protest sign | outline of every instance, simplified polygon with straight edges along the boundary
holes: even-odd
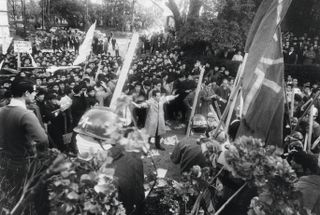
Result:
[[[14,41],[14,52],[17,53],[32,53],[32,49],[31,42],[29,41]]]

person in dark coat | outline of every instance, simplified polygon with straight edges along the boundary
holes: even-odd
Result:
[[[170,157],[173,163],[176,164],[180,164],[180,171],[181,173],[185,172],[189,172],[193,166],[197,165],[201,167],[201,168],[205,167],[210,166],[210,163],[206,158],[203,153],[200,145],[196,144],[196,140],[195,142],[190,144],[190,140],[186,139],[184,139],[184,140],[178,143],[175,147]]]
[[[79,157],[89,161],[88,157],[84,157],[90,153],[101,151],[108,151],[113,160],[110,167],[115,170],[114,176],[117,189],[119,194],[118,199],[122,202],[127,214],[136,215],[144,215],[144,176],[143,163],[141,159],[141,154],[136,152],[129,152],[124,150],[122,146],[115,143],[116,141],[106,141],[109,137],[107,134],[108,126],[112,126],[119,129],[122,128],[119,118],[107,108],[101,107],[94,107],[85,113],[81,119],[78,126],[74,130],[76,137],[76,143],[79,150]],[[114,132],[118,132],[116,128]],[[113,145],[109,144],[112,142]]]
[[[52,142],[50,143],[50,147],[54,147],[58,149],[62,152],[64,152],[65,148],[63,140],[64,128],[64,119],[58,103],[58,98],[56,94],[51,93],[47,95],[46,99],[45,108],[45,116],[44,121],[47,123],[48,127],[48,133]]]
[[[110,149],[111,156],[113,159],[112,165],[115,169],[116,184],[118,189],[119,199],[123,204],[127,214],[138,215],[144,215],[144,188],[143,184],[144,180],[143,164],[141,159],[138,153],[132,152],[123,152],[119,146],[115,146]]]
[[[82,86],[80,85],[76,85],[73,90],[74,94],[72,100],[71,110],[72,120],[73,121],[72,125],[74,125],[71,127],[75,127],[78,123],[80,119],[86,110],[87,108],[86,99],[84,95],[83,96]]]

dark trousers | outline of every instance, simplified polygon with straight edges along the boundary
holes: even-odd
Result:
[[[154,135],[155,141],[155,146],[157,149],[161,148],[160,142],[161,138],[161,137],[158,133],[158,128],[157,126],[155,137]],[[149,142],[150,144],[151,137],[149,138]]]

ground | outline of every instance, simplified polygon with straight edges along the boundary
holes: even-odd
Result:
[[[171,161],[170,156],[175,146],[171,145],[163,145],[166,150],[164,151],[153,149],[156,147],[152,144],[151,146],[152,152],[159,153],[159,155],[152,156],[157,168],[167,170],[167,172],[165,176],[166,178],[170,178],[175,180],[179,180],[180,176],[180,169],[179,165],[176,165]],[[190,142],[190,144],[195,144],[197,139],[200,137],[196,134],[189,137],[185,137],[185,128],[180,128],[182,129],[179,129],[168,131],[164,137],[168,137],[176,135],[178,138],[180,142],[181,140]],[[145,174],[147,174],[151,172],[149,171],[154,171],[154,167],[153,165],[150,157],[146,157],[143,159],[144,165],[144,170]]]

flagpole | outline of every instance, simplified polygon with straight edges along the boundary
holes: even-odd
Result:
[[[227,132],[231,119],[238,97],[239,96],[241,95],[241,86],[236,93],[235,96],[236,97],[232,99],[234,100],[230,100],[231,104],[230,108],[225,125],[225,134],[227,134]],[[246,52],[245,60],[240,65],[238,69],[238,75],[234,85],[233,89],[235,89],[235,85],[241,85],[242,80],[242,75],[244,71],[244,67],[247,60],[247,58],[248,54]],[[242,115],[242,111],[241,110],[240,116]]]
[[[296,131],[300,123],[306,114],[307,114],[311,107],[314,103],[316,99],[320,96],[320,91],[318,91],[315,95],[311,103],[307,108],[300,118],[299,119],[296,126],[294,128],[292,132],[292,133]]]
[[[295,93],[292,87],[291,100],[291,105],[290,114],[290,118],[293,118],[294,114],[294,99]]]
[[[18,52],[18,56],[17,65],[17,69],[20,73],[21,66],[21,63],[20,52]]]
[[[230,125],[231,118],[233,114],[237,99],[238,99],[238,96],[240,96],[241,91],[241,87],[238,92],[232,102],[230,107],[230,111],[229,111],[225,125],[224,131],[226,135],[227,134],[229,125]]]
[[[188,124],[186,135],[188,137],[190,136],[191,126],[192,120],[195,113],[196,108],[199,95],[201,88],[203,78],[205,70],[203,65],[200,69],[200,75],[198,83],[196,90],[195,95],[193,102],[193,104],[191,112],[189,119]]]
[[[314,105],[312,105],[310,109],[309,120],[309,125],[308,138],[307,151],[310,151],[311,147],[312,138],[313,128],[313,124],[314,120],[313,113]]]
[[[238,72],[234,86],[232,91],[227,105],[224,111],[222,117],[221,115],[220,121],[215,131],[214,136],[217,136],[218,132],[222,125],[224,120],[227,116],[229,110],[229,108],[231,112],[231,102],[232,104],[234,99],[235,100],[239,90],[240,89],[243,77],[244,70],[248,57],[248,53],[246,53],[244,57],[244,59],[241,65],[239,66],[238,71]],[[225,126],[225,128],[226,130],[228,126]],[[232,110],[233,112],[233,109]]]

